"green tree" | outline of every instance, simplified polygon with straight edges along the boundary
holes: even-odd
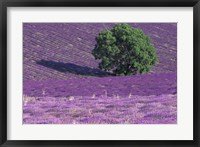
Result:
[[[109,30],[105,30],[99,33],[99,34],[96,38],[96,43],[95,47],[92,52],[95,58],[100,60],[99,67],[101,69],[105,71],[110,72],[115,75],[128,75],[140,73],[144,73],[149,72],[153,65],[155,65],[158,61],[158,60],[155,49],[151,43],[150,42],[150,38],[144,34],[142,30],[134,28],[127,24],[118,24],[111,29]]]

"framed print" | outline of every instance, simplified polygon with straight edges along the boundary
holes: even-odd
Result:
[[[182,0],[178,1],[156,1],[120,0],[110,1],[90,0],[80,1],[58,0],[40,1],[9,0],[1,2],[1,15],[0,19],[1,25],[1,53],[1,92],[1,122],[1,146],[111,146],[185,146],[190,147],[199,145],[199,91],[199,22],[199,1]]]

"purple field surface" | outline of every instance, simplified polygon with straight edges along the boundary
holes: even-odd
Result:
[[[116,24],[112,23],[24,23],[23,26],[23,124],[177,124],[177,23],[130,23],[131,26],[142,29],[146,35],[150,36],[153,45],[155,46],[158,57],[159,63],[154,66],[150,73],[141,75],[123,76],[111,76],[99,69],[98,66],[99,61],[95,60],[91,52],[94,48],[95,42],[95,38],[101,30],[112,28]]]
[[[176,123],[176,99],[176,74],[169,73],[167,74],[152,74],[140,76],[109,77],[99,78],[73,79],[75,80],[57,81],[55,80],[34,82],[32,81],[26,81],[24,87],[24,94],[23,120],[24,124],[53,124],[51,123],[65,124],[124,124],[128,123],[133,124],[172,124]]]
[[[51,97],[24,97],[23,118],[23,123],[26,124],[176,124],[176,95],[166,94],[158,97],[153,95],[154,96],[141,96],[117,97],[109,97],[105,96],[99,97],[68,97],[70,98],[62,97],[57,97],[59,98]]]

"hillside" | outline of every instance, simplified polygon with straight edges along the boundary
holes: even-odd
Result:
[[[97,23],[99,24],[91,23],[57,23],[59,24],[53,23],[44,24],[36,23],[24,23],[23,26],[23,77],[24,80],[40,80],[55,79],[59,80],[66,79],[86,77],[97,76],[103,76],[106,74],[98,69],[98,61],[92,56],[91,52],[94,47],[95,43],[95,38],[99,32],[105,29],[108,29],[115,25],[110,23]],[[145,33],[145,34],[150,36],[152,40],[152,44],[155,46],[159,61],[159,63],[153,69],[151,73],[161,73],[176,72],[177,64],[176,65],[177,41],[177,31],[175,23],[138,23],[136,24],[129,24],[134,27],[142,29]]]

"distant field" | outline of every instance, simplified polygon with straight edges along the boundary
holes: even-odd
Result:
[[[112,28],[116,24],[110,23],[33,23],[24,23],[23,26],[23,123],[26,124],[177,124],[177,27],[176,23],[130,23],[131,26],[142,29],[151,39],[157,53],[159,62],[149,73],[141,75],[123,76],[112,76],[105,72],[101,71],[98,67],[99,60],[95,60],[91,52],[94,48],[95,42],[95,38],[101,30]]]

